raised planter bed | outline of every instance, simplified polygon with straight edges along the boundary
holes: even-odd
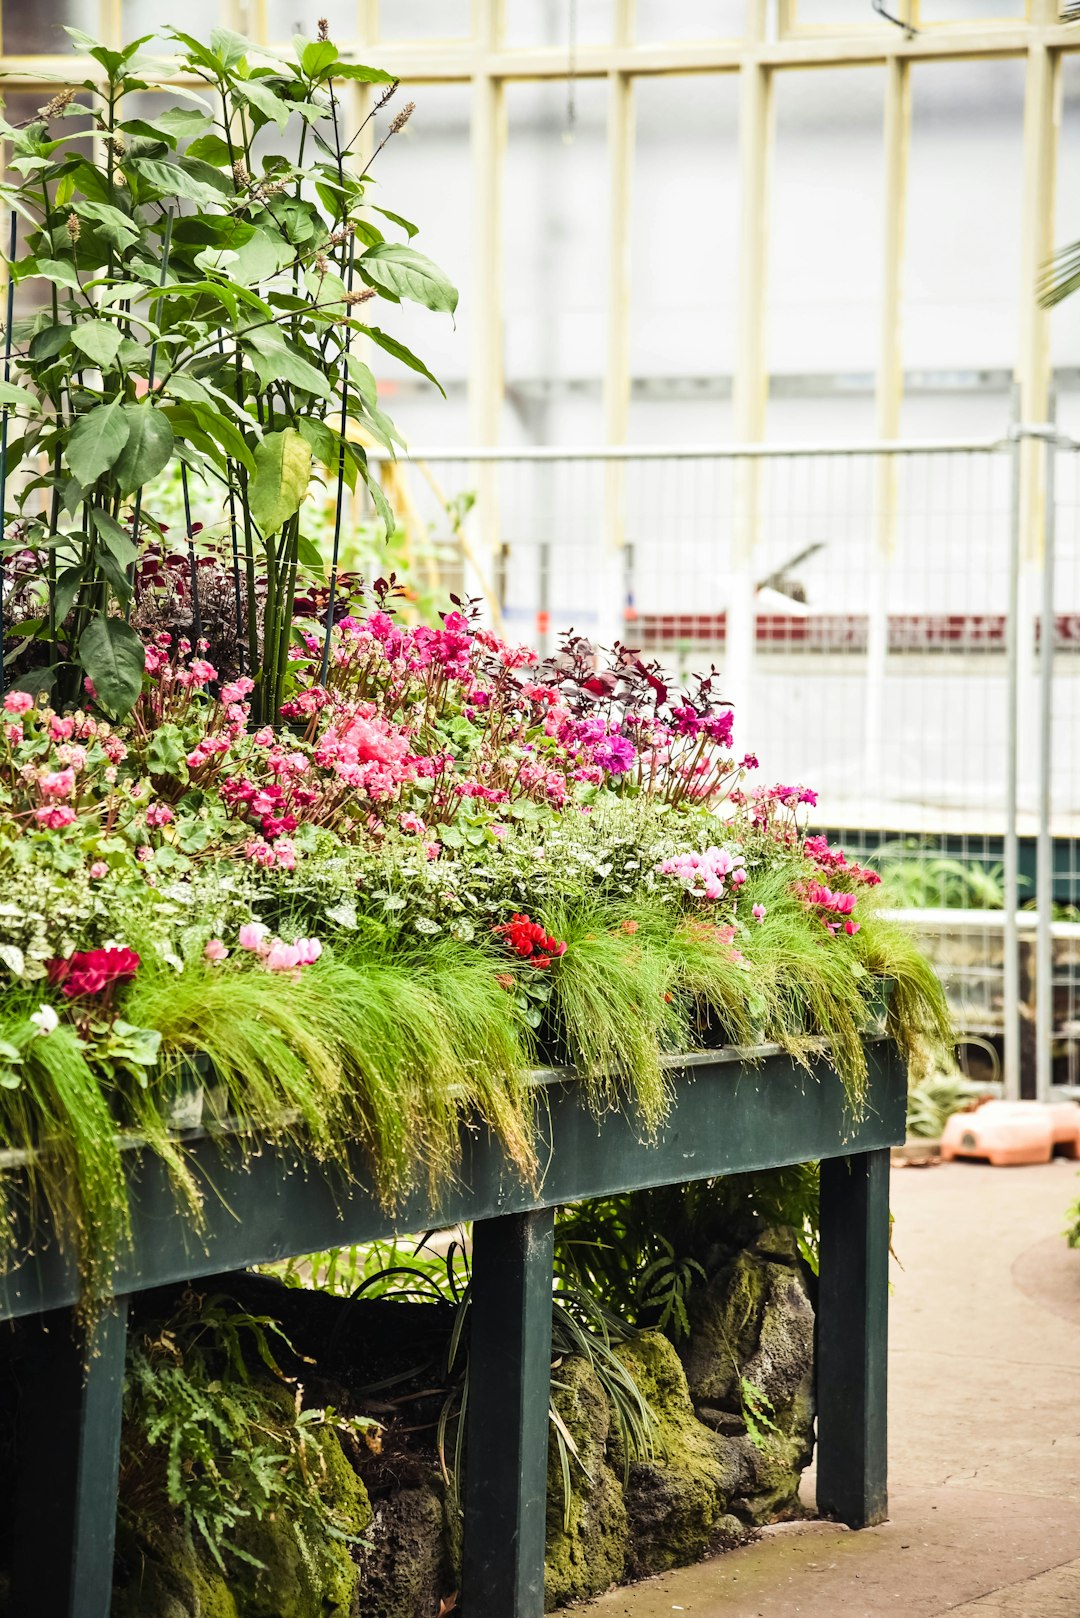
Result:
[[[638,1188],[821,1159],[821,1260],[817,1354],[818,1508],[856,1528],[881,1521],[886,1513],[886,1363],[889,1153],[905,1138],[906,1074],[893,1044],[883,1038],[868,1043],[869,1084],[865,1114],[856,1122],[824,1048],[808,1073],[774,1045],[670,1059],[674,1102],[655,1138],[646,1142],[623,1111],[596,1116],[584,1106],[572,1073],[549,1069],[533,1076],[541,1088],[540,1185],[525,1185],[484,1129],[463,1128],[458,1178],[436,1201],[416,1192],[389,1214],[368,1190],[359,1154],[351,1176],[315,1163],[294,1148],[273,1146],[243,1158],[223,1131],[193,1136],[192,1161],[207,1197],[201,1230],[179,1211],[162,1160],[131,1143],[133,1241],[117,1267],[114,1298],[98,1315],[87,1340],[77,1324],[80,1283],[76,1263],[43,1231],[28,1256],[0,1279],[0,1318],[24,1320],[17,1497],[10,1612],[53,1618],[107,1618],[110,1606],[128,1299],[140,1291],[338,1245],[473,1220],[473,1306],[462,1608],[465,1618],[542,1618],[553,1212],[561,1204]]]

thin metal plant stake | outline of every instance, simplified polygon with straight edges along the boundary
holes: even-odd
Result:
[[[197,572],[197,564],[192,527],[187,464],[181,459],[181,476],[188,555],[193,621],[193,641],[196,654],[198,654],[202,631]]]
[[[4,352],[3,379],[6,384],[10,379],[14,293],[13,267],[17,248],[18,215],[12,207],[10,221]],[[6,536],[6,485],[7,481],[9,406],[5,401],[0,418],[0,540]],[[4,688],[4,640],[3,563],[0,561],[0,693]]]
[[[233,478],[233,466],[231,461],[227,461],[229,519],[231,539],[234,594],[234,605],[238,662],[238,672],[242,676],[244,672],[244,648],[241,632],[242,610],[242,600],[235,488]],[[224,360],[225,354],[224,341],[220,340],[219,349]]]
[[[167,277],[170,253],[173,218],[172,211],[167,209],[165,213],[165,228],[164,233],[161,271],[159,287],[164,287]],[[132,522],[132,543],[137,547],[141,520],[142,490],[141,484],[136,493]],[[157,345],[157,339],[153,338],[151,345],[148,370],[148,396],[152,396],[155,380]],[[130,566],[130,579],[134,587],[135,561]]]
[[[339,460],[337,482],[334,533],[329,597],[326,614],[319,684],[325,685],[328,676],[331,638],[336,600],[346,450],[345,439],[347,419],[348,371],[347,363],[351,339],[351,329],[347,327],[343,355]],[[355,236],[350,236],[349,257],[346,280],[346,292],[352,291],[355,247]]]

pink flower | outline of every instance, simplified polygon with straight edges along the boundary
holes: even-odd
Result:
[[[273,846],[274,859],[278,867],[290,871],[296,868],[296,855],[295,846],[288,837],[278,837]]]
[[[83,682],[83,688],[85,693],[93,699],[96,699],[97,695],[96,688],[92,679],[88,675]]]
[[[227,706],[236,703],[241,702],[254,690],[254,681],[247,677],[243,676],[223,686],[220,695],[221,702]]]
[[[57,830],[72,824],[76,818],[75,810],[72,806],[65,804],[42,807],[34,810],[34,818],[45,828],[51,830]]]
[[[21,691],[11,691],[6,694],[4,700],[4,711],[11,715],[21,715],[29,711],[34,705],[33,698],[29,693]]]
[[[272,745],[275,739],[274,730],[269,726],[264,726],[254,734],[253,740],[255,744],[261,747],[268,747]]]
[[[423,850],[426,858],[430,861],[437,859],[441,851],[441,844],[437,841],[429,841],[424,843]]]
[[[145,863],[151,860],[153,856],[153,849],[148,845],[141,845],[136,852],[136,858],[141,863]]]
[[[205,659],[195,658],[189,666],[191,671],[199,684],[207,684],[218,678],[218,671]]]
[[[426,824],[416,813],[408,812],[399,816],[399,825],[402,831],[420,836],[424,836],[426,832]]]
[[[204,947],[204,958],[211,963],[218,963],[227,958],[229,951],[221,940],[216,938],[210,938]]]
[[[764,921],[766,914],[766,908],[763,904],[757,903],[752,908],[752,914],[755,920],[760,923]]]
[[[301,965],[300,951],[297,945],[288,945],[279,940],[275,940],[263,957],[265,966],[272,971],[293,971]]]
[[[98,860],[93,862],[89,868],[89,874],[92,879],[99,880],[105,877],[108,873],[108,866],[103,860]]]
[[[58,743],[70,740],[74,732],[74,719],[70,717],[62,717],[54,714],[50,720],[50,734],[53,741]]]
[[[59,799],[65,799],[70,797],[74,791],[75,781],[74,770],[69,767],[62,770],[47,773],[40,778],[39,785],[44,796]]]
[[[267,947],[266,941],[270,930],[263,922],[252,922],[241,927],[238,936],[238,943],[242,949],[261,955]]]
[[[146,812],[146,822],[149,827],[157,827],[164,826],[173,822],[175,817],[171,808],[163,803],[150,804]]]
[[[322,945],[318,939],[310,938],[302,938],[297,940],[295,946],[298,952],[300,965],[304,966],[312,964],[321,957]]]

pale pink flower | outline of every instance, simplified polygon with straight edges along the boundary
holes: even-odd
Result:
[[[216,938],[212,938],[205,944],[203,953],[206,960],[211,963],[219,963],[228,957],[229,951],[221,940]]]
[[[311,938],[301,938],[296,940],[295,946],[299,955],[299,964],[304,966],[313,964],[321,956],[322,950],[321,942],[317,939]]]
[[[103,860],[98,860],[93,862],[89,868],[89,874],[92,879],[99,880],[105,877],[108,873],[108,866]]]
[[[223,686],[220,695],[221,702],[227,706],[241,702],[254,690],[254,681],[244,675]]]
[[[241,927],[238,936],[238,942],[241,948],[256,954],[262,954],[268,946],[266,942],[270,930],[266,924],[259,922],[252,922]]]
[[[163,803],[150,804],[146,812],[146,822],[149,827],[157,827],[164,826],[173,822],[175,817],[171,808]]]
[[[74,732],[74,720],[71,716],[63,717],[54,714],[50,720],[50,734],[53,741],[58,743],[70,740]]]
[[[760,903],[756,903],[752,908],[752,914],[755,920],[760,923],[764,921],[766,914],[766,906]]]
[[[34,818],[45,828],[51,830],[57,830],[72,824],[76,817],[74,808],[68,804],[58,804],[60,805],[42,807],[34,810]]]
[[[426,841],[423,846],[423,850],[426,858],[430,861],[437,859],[441,851],[441,844],[437,841]]]
[[[48,772],[40,778],[39,785],[42,792],[47,798],[66,799],[72,795],[75,785],[75,777],[73,768],[69,767],[59,771]]]
[[[403,832],[420,836],[424,836],[426,832],[426,826],[423,820],[413,812],[406,812],[399,816],[399,826]]]
[[[288,945],[277,938],[264,955],[264,963],[269,971],[294,971],[302,964],[300,951],[297,945]]]
[[[4,711],[10,715],[21,715],[29,711],[34,705],[33,698],[29,693],[22,691],[11,691],[4,696]]]

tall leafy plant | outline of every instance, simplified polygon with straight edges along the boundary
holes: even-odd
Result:
[[[267,53],[226,29],[215,30],[208,44],[173,30],[182,79],[202,82],[202,90],[167,87],[183,103],[147,117],[144,94],[164,69],[139,54],[147,39],[114,51],[69,28],[75,47],[93,63],[93,76],[60,92],[37,117],[19,127],[0,121],[18,179],[0,191],[22,225],[10,275],[40,307],[13,325],[9,378],[0,384],[0,403],[7,423],[5,549],[38,553],[42,575],[37,614],[9,628],[6,658],[32,666],[21,681],[74,701],[87,677],[105,709],[121,716],[139,695],[143,646],[129,623],[141,545],[157,527],[142,490],[173,462],[218,484],[231,537],[238,609],[255,684],[254,718],[274,719],[286,686],[296,584],[304,572],[323,574],[324,558],[304,534],[304,499],[314,478],[323,477],[341,495],[362,479],[388,528],[392,518],[355,430],[391,449],[401,441],[380,405],[361,344],[377,345],[434,382],[424,363],[367,316],[369,301],[411,301],[453,315],[458,295],[443,273],[411,244],[417,228],[388,210],[367,206],[370,177],[354,160],[361,131],[346,130],[338,85],[347,79],[374,86],[378,107],[397,87],[386,72],[342,60],[321,26],[318,40],[295,39],[288,54]],[[197,570],[189,522],[192,606],[198,632]],[[83,119],[71,137],[51,133],[59,120]],[[329,617],[334,613],[336,554],[331,560]],[[389,127],[396,134],[412,109],[407,105]],[[95,138],[89,151],[84,126],[89,111]]]

